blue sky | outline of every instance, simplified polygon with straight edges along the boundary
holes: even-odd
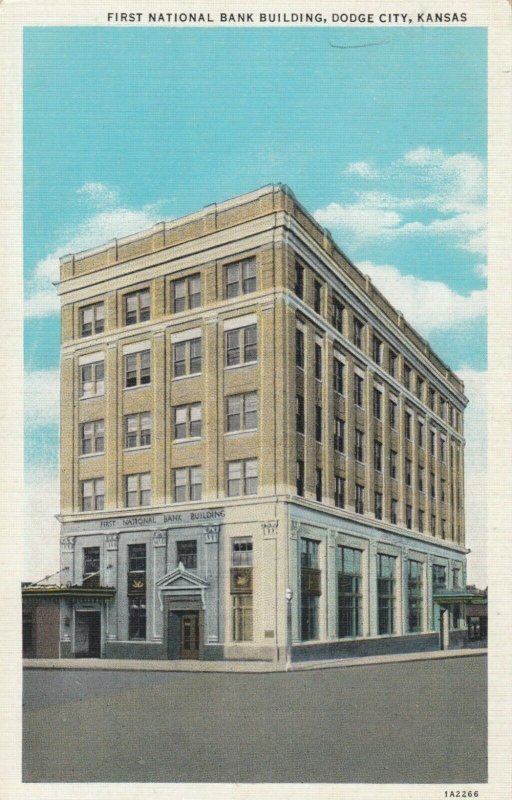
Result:
[[[467,422],[474,435],[468,449],[468,482],[482,475],[486,376],[485,188],[486,152],[486,29],[428,28],[73,28],[25,28],[24,55],[24,196],[26,316],[25,336],[27,481],[54,487],[57,461],[59,331],[58,306],[51,281],[58,278],[58,255],[101,243],[275,181],[288,184],[311,213],[331,231],[336,241],[432,344],[439,355],[465,378],[472,405]]]

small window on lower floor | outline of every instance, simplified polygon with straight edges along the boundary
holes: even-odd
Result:
[[[146,640],[146,598],[145,597],[128,597],[129,611],[129,640]]]
[[[233,607],[233,641],[251,641],[253,637],[253,597],[249,594],[243,595],[235,595],[232,597]]]
[[[177,541],[177,564],[182,563],[185,569],[197,569],[197,540]]]

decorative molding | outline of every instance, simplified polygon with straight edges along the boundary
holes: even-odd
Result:
[[[296,540],[300,534],[302,529],[301,521],[291,519],[290,524],[290,539]]]
[[[153,535],[153,545],[155,548],[160,547],[165,547],[167,543],[167,530],[156,530]]]
[[[107,551],[118,551],[118,546],[119,534],[114,533],[106,535],[106,547]]]
[[[277,532],[279,520],[268,520],[262,523],[263,533],[263,539],[277,539]]]
[[[74,550],[74,543],[76,537],[70,536],[61,538],[61,548],[63,552],[68,553],[72,553]]]
[[[219,539],[220,525],[211,525],[206,527],[206,532],[205,539],[206,543],[217,543]]]

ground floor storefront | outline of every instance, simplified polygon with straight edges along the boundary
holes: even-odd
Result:
[[[91,595],[61,597],[60,656],[138,659],[264,660],[278,662],[432,650],[440,645],[441,613],[435,601],[436,593],[458,591],[465,585],[465,550],[461,546],[417,534],[312,503],[274,497],[234,502],[223,506],[194,508],[151,514],[125,514],[63,521],[61,544],[61,573],[71,586],[87,588]],[[463,604],[453,605],[447,634],[454,643],[464,636],[466,625]],[[92,595],[107,590],[108,596]]]

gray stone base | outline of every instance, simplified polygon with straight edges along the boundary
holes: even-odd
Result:
[[[162,659],[167,659],[166,647],[162,643],[146,642],[116,642],[110,641],[105,643],[104,652],[104,658],[119,659],[161,660]]]
[[[439,649],[439,633],[429,633],[427,634],[412,634],[405,636],[382,637],[369,639],[361,639],[293,645],[292,650],[292,661],[323,660],[333,658],[356,658],[379,655],[430,651]]]
[[[451,630],[449,633],[449,649],[458,649],[463,648],[466,644],[467,638],[467,630],[462,629],[460,630]]]
[[[71,651],[71,641],[60,641],[60,658],[75,658]]]

